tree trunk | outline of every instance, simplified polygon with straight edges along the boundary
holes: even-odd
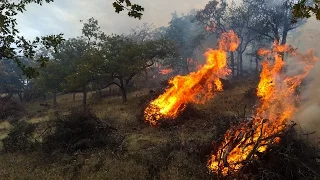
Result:
[[[256,75],[259,75],[259,68],[258,70],[259,66],[259,59],[258,54],[255,59],[255,67]]]
[[[122,99],[124,103],[127,102],[127,93],[125,85],[122,78],[120,78],[120,86],[119,86],[121,90],[122,95]]]
[[[120,87],[122,94],[122,99],[124,103],[127,102],[127,95],[126,88],[123,86]]]
[[[76,97],[76,93],[73,93],[73,102],[75,102]]]
[[[237,77],[241,76],[240,75],[240,61],[239,54],[238,52],[237,63]]]
[[[242,54],[243,53],[239,52],[239,70],[240,68],[239,72],[240,70],[240,75],[242,75],[243,69],[243,59]]]
[[[189,74],[190,70],[189,69],[189,62],[188,58],[184,58],[186,59],[186,64],[184,72],[185,70],[185,74]]]
[[[288,30],[286,28],[283,32],[281,43],[281,45],[285,45],[287,41]],[[279,54],[283,61],[284,61],[284,54],[286,53],[283,52],[279,53]]]
[[[149,76],[148,78],[149,75],[147,67],[144,71],[145,71],[145,82],[148,83],[149,81]]]
[[[23,102],[23,97],[21,93],[17,93],[18,97],[19,95],[20,102]]]
[[[234,56],[234,52],[231,52],[231,66],[232,74],[232,78],[236,77],[235,76],[235,65]]]
[[[53,92],[53,106],[56,107],[57,103],[57,99],[56,96],[57,98],[56,94],[57,96],[56,92]]]
[[[87,105],[87,88],[85,88],[87,87],[83,88],[83,102],[82,103],[84,107]]]

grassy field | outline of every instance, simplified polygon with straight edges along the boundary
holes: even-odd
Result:
[[[252,81],[236,82],[234,88],[218,93],[216,97],[204,105],[199,105],[195,106],[196,110],[202,115],[201,118],[192,118],[181,124],[166,128],[151,127],[144,123],[142,119],[137,118],[141,112],[141,108],[139,103],[144,96],[148,94],[148,90],[146,89],[128,94],[128,103],[123,104],[120,97],[112,97],[101,100],[97,102],[89,100],[89,105],[98,117],[106,121],[117,129],[125,138],[117,152],[112,152],[106,149],[93,150],[89,152],[80,152],[71,156],[64,155],[59,159],[49,160],[41,152],[27,153],[10,153],[0,154],[0,179],[120,179],[171,179],[175,180],[194,179],[214,179],[214,175],[208,173],[206,165],[212,146],[212,141],[223,135],[224,129],[220,127],[223,123],[227,129],[230,118],[234,116],[250,115],[252,105],[254,104],[251,99],[245,96],[247,91],[257,85]],[[76,102],[72,102],[72,95],[63,95],[58,97],[59,108],[45,110],[37,102],[24,104],[27,109],[28,113],[25,117],[29,123],[39,124],[35,137],[43,131],[50,120],[52,115],[57,111],[61,113],[68,113],[70,109],[81,105],[81,93],[76,97]],[[7,121],[0,123],[0,139],[5,138],[11,127]],[[220,129],[216,128],[219,123]]]

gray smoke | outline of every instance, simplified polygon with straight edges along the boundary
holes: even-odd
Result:
[[[316,132],[310,136],[311,140],[319,139],[317,138],[320,137],[320,62],[317,63],[303,83],[303,86],[299,89],[301,98],[301,100],[299,103],[299,109],[294,118],[294,121],[298,123],[300,129],[307,133]],[[292,36],[292,37],[289,43],[293,45],[294,47],[298,47],[299,51],[305,53],[309,50],[313,49],[316,56],[319,55],[320,49],[320,30],[318,30],[320,23],[314,18],[310,18],[308,22],[298,29],[297,33],[294,34],[298,36]],[[294,65],[294,61],[289,62],[289,73],[297,72],[301,70],[301,66]]]
[[[294,121],[297,122],[301,129],[307,133],[316,132],[310,136],[313,141],[319,137],[320,137],[320,63],[318,62],[312,71],[309,75],[305,82],[306,85],[301,89],[301,97],[302,101],[300,102],[299,109],[296,115],[295,116]]]

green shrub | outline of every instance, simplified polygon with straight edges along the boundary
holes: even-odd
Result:
[[[24,109],[21,104],[12,99],[13,98],[9,96],[1,97],[0,95],[0,121],[2,118],[2,120],[10,116],[15,116],[19,115],[24,112]]]
[[[50,153],[54,152],[63,153],[72,153],[79,150],[89,150],[95,148],[99,148],[108,146],[109,148],[114,149],[118,146],[118,139],[115,133],[116,129],[112,127],[104,122],[100,120],[89,110],[80,108],[72,110],[71,114],[66,116],[58,115],[54,121],[54,132],[44,137],[43,142],[43,147],[44,151]]]
[[[10,123],[14,126],[13,127],[6,138],[2,140],[3,144],[3,151],[6,152],[26,152],[31,151],[35,149],[35,145],[33,139],[32,141],[32,136],[35,129],[36,129],[36,125],[28,123],[27,122],[23,120],[18,120],[20,121],[13,121]]]

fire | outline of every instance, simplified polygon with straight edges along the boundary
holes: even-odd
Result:
[[[179,113],[185,108],[188,103],[194,103],[201,104],[205,102],[214,96],[214,91],[222,91],[222,84],[219,78],[225,77],[230,73],[230,69],[227,68],[227,51],[234,51],[238,48],[239,40],[237,36],[232,30],[223,34],[220,40],[219,47],[218,49],[209,49],[205,52],[206,62],[198,71],[192,72],[188,75],[184,76],[177,76],[170,80],[171,87],[167,88],[164,94],[161,95],[156,99],[150,102],[149,106],[145,109],[144,114],[144,119],[152,125],[156,125],[160,119],[172,119],[176,118]]]
[[[261,64],[263,68],[260,77],[260,81],[257,90],[257,94],[260,99],[260,103],[255,113],[254,118],[251,122],[244,122],[228,130],[224,136],[224,140],[220,145],[215,153],[211,157],[208,163],[208,168],[212,171],[224,176],[229,173],[236,172],[243,167],[243,165],[254,158],[257,158],[259,153],[265,152],[270,144],[279,143],[280,141],[279,135],[288,127],[289,121],[293,116],[296,111],[295,102],[297,98],[295,95],[295,91],[302,81],[313,67],[318,59],[313,56],[312,52],[310,52],[305,56],[299,54],[286,45],[279,45],[275,43],[272,50],[261,49],[258,54],[265,56],[274,57],[274,64],[266,60]],[[292,55],[298,56],[299,60],[299,65],[303,69],[295,74],[290,76],[283,73],[286,64],[283,60],[283,53],[286,52]]]
[[[164,69],[160,70],[159,74],[165,75],[168,74],[172,73],[174,71],[171,69]]]

